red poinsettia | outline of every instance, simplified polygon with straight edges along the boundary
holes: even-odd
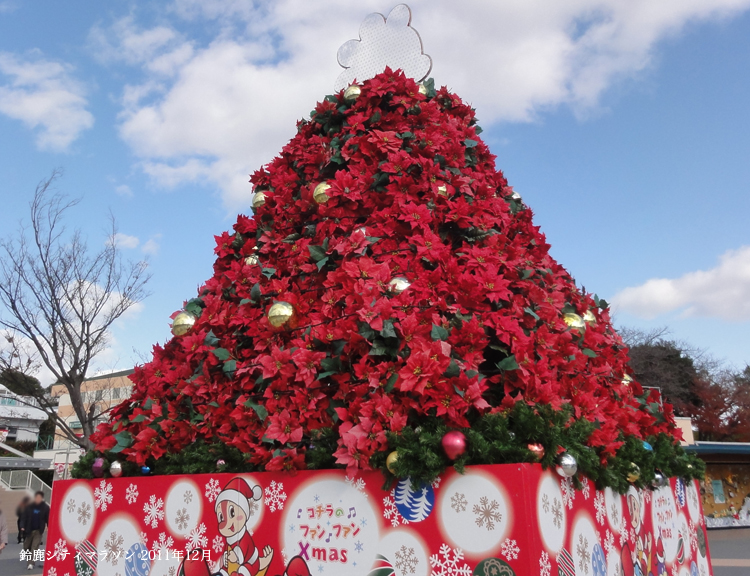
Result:
[[[154,348],[153,360],[133,372],[134,395],[112,411],[111,421],[101,426],[94,437],[98,449],[121,448],[123,456],[137,462],[178,450],[200,439],[239,447],[257,465],[274,471],[304,468],[306,453],[320,429],[332,429],[337,440],[336,461],[351,470],[368,468],[371,455],[387,449],[387,434],[434,416],[455,427],[470,426],[481,414],[503,413],[518,400],[574,409],[575,417],[597,423],[589,442],[604,461],[621,445],[623,434],[639,437],[675,430],[670,410],[658,420],[637,397],[643,392],[636,382],[625,382],[628,352],[611,326],[608,311],[596,299],[580,290],[567,272],[549,255],[549,245],[532,221],[532,213],[514,194],[480,136],[473,110],[445,88],[426,95],[400,73],[388,70],[363,84],[359,98],[348,103],[340,93],[321,102],[276,159],[250,177],[256,190],[264,190],[265,202],[252,217],[239,216],[233,231],[216,236],[214,273],[188,307],[200,317],[189,333]],[[267,313],[275,301],[293,305],[297,324],[279,328],[270,324]],[[313,193],[320,183],[327,183],[326,202],[317,203]]]

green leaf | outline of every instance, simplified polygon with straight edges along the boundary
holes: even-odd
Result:
[[[263,268],[261,273],[269,279],[273,276],[277,269],[273,268]]]
[[[318,262],[323,259],[327,257],[326,251],[322,246],[312,245],[308,245],[308,249],[310,253],[311,258],[314,262]]]
[[[374,339],[377,334],[377,332],[373,329],[368,324],[364,322],[360,322],[358,329],[359,334],[364,338],[371,341]]]
[[[397,373],[393,373],[389,378],[386,383],[384,390],[386,393],[390,393],[393,389],[398,379],[398,375]]]
[[[460,375],[460,368],[455,360],[451,359],[450,363],[448,367],[444,373],[444,376],[449,377],[456,377]]]
[[[393,321],[389,319],[383,322],[383,328],[379,333],[385,338],[398,338],[396,333],[393,325]]]
[[[510,356],[504,359],[496,364],[498,369],[505,371],[510,371],[515,370],[519,368],[519,366],[514,355],[510,355]]]
[[[582,351],[583,354],[591,358],[596,358],[597,356],[596,352],[588,348],[584,348]]]
[[[130,422],[137,423],[142,422],[146,420],[146,416],[144,414],[140,414],[130,419]]]
[[[433,323],[431,331],[431,336],[434,342],[439,340],[443,341],[447,340],[449,336],[449,332],[444,328]]]
[[[115,434],[115,438],[117,441],[117,446],[128,447],[132,444],[133,439],[131,433],[127,431],[124,431],[119,433]]]
[[[230,357],[230,353],[227,349],[223,348],[217,348],[211,351],[213,352],[213,353],[219,360],[224,361],[228,360]]]
[[[255,283],[251,289],[250,293],[251,299],[255,302],[259,302],[262,296],[262,294],[259,283]]]
[[[524,307],[524,311],[530,315],[536,320],[538,321],[541,319],[540,318],[530,307],[526,307],[525,309]]]
[[[467,148],[472,148],[477,146],[478,144],[478,142],[474,140],[468,138],[464,140],[464,143]]]
[[[321,366],[324,370],[329,372],[336,373],[340,372],[341,368],[341,363],[339,358],[324,358],[321,362]]]
[[[318,261],[317,262],[317,267],[319,271],[326,265],[329,260],[329,257],[325,257]]]
[[[233,359],[225,361],[223,367],[223,372],[228,375],[229,375],[233,374],[236,370],[236,360]]]
[[[244,405],[254,410],[261,421],[265,421],[268,415],[266,408],[258,404],[251,400],[247,400]]]

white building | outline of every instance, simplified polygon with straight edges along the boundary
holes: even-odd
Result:
[[[5,436],[5,441],[17,441],[22,442],[26,441],[37,442],[40,426],[48,419],[48,415],[38,407],[38,403],[34,398],[26,396],[20,396],[13,393],[4,386],[0,385],[0,437]]]

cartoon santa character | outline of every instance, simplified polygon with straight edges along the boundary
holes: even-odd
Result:
[[[656,557],[655,576],[666,576],[667,572],[665,558],[665,553],[661,533],[657,540],[655,554]]]
[[[226,540],[227,548],[222,558],[222,566],[219,572],[220,576],[264,576],[273,556],[273,551],[269,545],[264,548],[261,556],[248,529],[247,525],[251,515],[254,502],[260,500],[262,496],[262,488],[257,485],[251,487],[244,478],[236,477],[229,481],[217,498],[215,506],[215,511],[217,516],[219,532]]]

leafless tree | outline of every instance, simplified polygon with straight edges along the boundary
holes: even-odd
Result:
[[[108,346],[112,324],[147,296],[146,285],[150,277],[145,261],[124,261],[116,242],[117,227],[114,218],[110,217],[106,241],[101,248],[90,248],[80,229],[70,230],[64,224],[65,216],[80,202],[55,192],[54,185],[60,176],[60,171],[56,171],[38,185],[31,202],[29,221],[21,224],[17,233],[0,242],[0,326],[4,329],[6,342],[0,353],[0,371],[6,380],[15,377],[25,393],[35,398],[39,406],[57,420],[58,427],[69,439],[83,447],[88,447],[98,413],[95,403],[87,402],[82,391],[82,385],[92,367],[93,360]],[[69,394],[72,406],[82,427],[82,437],[78,437],[63,418],[57,416],[56,401],[38,385],[32,386],[25,377],[32,376],[42,368],[51,373],[56,384],[61,384]]]

